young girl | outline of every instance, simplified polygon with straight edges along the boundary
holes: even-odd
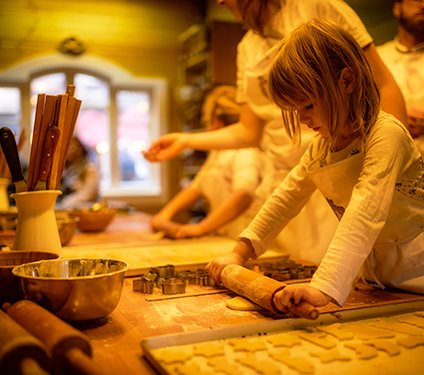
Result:
[[[289,286],[276,294],[274,303],[284,313],[303,299],[317,306],[325,305],[331,300],[343,305],[360,270],[363,278],[382,287],[387,286],[424,294],[424,166],[419,152],[405,127],[392,116],[380,111],[379,93],[369,65],[361,49],[351,35],[330,21],[313,20],[298,27],[281,43],[270,73],[269,88],[273,99],[281,108],[287,124],[286,131],[293,140],[299,136],[300,123],[305,124],[317,133],[300,162],[276,190],[247,229],[239,237],[239,241],[232,253],[213,260],[206,266],[212,278],[219,281],[222,268],[231,263],[243,265],[251,256],[255,258],[265,252],[269,243],[302,208],[317,187],[321,192],[340,221],[332,241],[318,269],[308,286]]]

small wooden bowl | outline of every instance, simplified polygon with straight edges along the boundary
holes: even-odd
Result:
[[[71,212],[70,216],[78,217],[79,219],[76,225],[78,229],[84,232],[97,232],[105,230],[106,228],[111,222],[116,214],[116,210],[109,208],[104,208],[97,211],[89,210],[75,210]]]
[[[61,254],[39,251],[7,251],[1,252],[0,250],[0,309],[4,302],[8,302],[13,303],[24,298],[20,288],[20,279],[12,274],[12,269],[17,266],[36,261],[62,258]]]

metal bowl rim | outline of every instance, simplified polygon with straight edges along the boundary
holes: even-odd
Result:
[[[109,258],[62,258],[60,259],[54,259],[44,260],[26,263],[15,267],[12,270],[13,275],[22,278],[34,280],[44,280],[46,281],[51,280],[76,281],[85,281],[91,279],[95,279],[107,277],[111,277],[127,271],[132,267],[126,262],[121,260]],[[104,274],[74,277],[53,277],[35,276],[23,275],[19,273],[19,269],[26,267],[43,263],[76,261],[75,260],[81,261],[82,260],[104,260],[117,262],[121,263],[125,266],[120,270]]]

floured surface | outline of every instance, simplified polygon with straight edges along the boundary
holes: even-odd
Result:
[[[367,340],[356,337],[339,339],[335,336],[318,330],[314,327],[299,330],[271,333],[265,335],[209,341],[215,345],[222,345],[223,354],[214,356],[212,361],[208,362],[208,358],[196,354],[195,344],[183,345],[165,348],[152,349],[148,351],[161,367],[162,373],[173,374],[181,373],[181,362],[165,363],[160,359],[164,351],[174,350],[185,353],[190,359],[186,361],[184,366],[197,369],[197,373],[227,374],[226,369],[233,369],[233,374],[240,373],[245,375],[262,374],[268,375],[279,374],[289,375],[302,374],[337,375],[396,375],[394,374],[422,375],[424,368],[424,345],[419,345],[412,347],[402,345],[410,336],[404,333],[399,332],[399,324],[404,324],[410,327],[415,327],[420,336],[413,336],[416,342],[418,337],[424,339],[424,329],[417,327],[417,318],[424,319],[415,313],[409,313],[375,319],[368,319],[352,322],[341,323],[338,329],[351,328],[351,324],[361,325],[365,327],[372,327],[372,323],[384,321],[387,331],[394,335],[390,338]],[[331,349],[326,349],[321,346],[303,338],[318,332],[317,336],[334,344]],[[300,339],[300,344],[294,345],[289,348],[275,345],[280,340],[273,340],[273,337],[285,337],[290,341],[290,336],[294,342]],[[401,321],[413,321],[415,326]],[[390,330],[390,325],[396,326],[396,331]],[[213,366],[219,362],[219,369]]]
[[[169,264],[178,265],[187,265],[201,263],[207,263],[217,257],[231,252],[237,241],[223,237],[211,237],[206,239],[199,239],[176,241],[166,241],[162,244],[157,243],[153,245],[145,244],[140,244],[140,242],[116,244],[117,243],[106,243],[99,245],[80,246],[76,247],[71,246],[63,248],[63,258],[81,258],[85,257],[90,258],[108,258],[121,260],[131,264],[131,270],[126,275],[136,275],[135,270],[165,265]],[[266,254],[266,258],[279,257],[285,254],[270,250]]]

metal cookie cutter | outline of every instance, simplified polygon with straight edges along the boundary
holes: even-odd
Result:
[[[143,277],[140,279],[134,280],[133,283],[133,291],[137,291],[146,294],[152,294],[154,285],[153,281],[148,279],[144,277]]]
[[[151,267],[150,272],[155,274],[160,278],[164,279],[173,278],[175,274],[175,266],[173,265],[164,265],[166,266],[161,266],[152,268]]]
[[[186,281],[181,278],[171,278],[163,281],[162,286],[162,293],[165,295],[184,294],[185,292]]]

